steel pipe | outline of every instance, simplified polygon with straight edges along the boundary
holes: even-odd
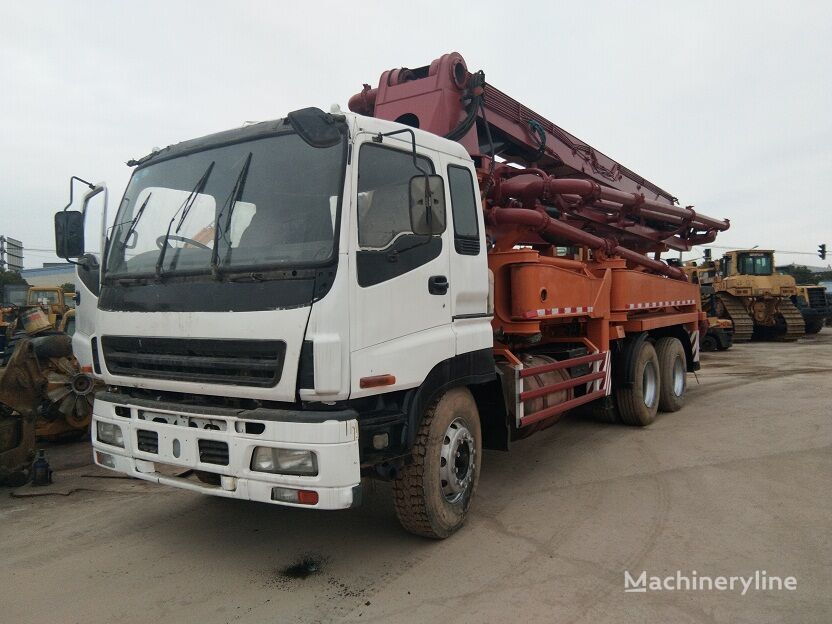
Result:
[[[616,255],[642,267],[674,279],[687,280],[685,273],[660,261],[654,260],[642,254],[616,244],[610,240],[599,237],[551,218],[542,212],[520,208],[497,208],[487,214],[492,225],[504,225],[509,224],[527,226],[532,228],[542,235],[560,237],[569,241],[609,255]]]
[[[537,172],[521,177],[524,170],[516,170],[510,177],[499,182],[494,189],[494,199],[499,202],[512,198],[518,199],[527,207],[533,207],[537,200],[551,199],[556,195],[576,195],[585,200],[613,202],[623,207],[635,207],[649,211],[649,218],[676,224],[689,223],[694,226],[721,231],[727,230],[730,224],[727,220],[715,219],[698,213],[691,208],[683,208],[644,198],[643,195],[628,193],[605,187],[593,181],[580,179],[562,179],[549,177],[541,178]],[[605,205],[604,208],[615,209],[613,205]]]

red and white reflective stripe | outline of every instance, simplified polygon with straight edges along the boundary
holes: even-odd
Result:
[[[653,302],[637,303],[631,303],[627,304],[627,310],[640,309],[644,309],[676,306],[693,305],[697,302],[691,298],[686,300],[677,300]]]
[[[525,318],[535,318],[551,316],[586,314],[592,313],[594,309],[593,306],[579,306],[575,307],[554,308],[534,310],[527,312],[522,316]]]
[[[611,394],[612,387],[611,382],[611,351],[608,350],[606,353],[606,357],[604,363],[606,374],[603,387],[607,396]]]
[[[605,372],[605,377],[600,380],[596,380],[587,384],[586,392],[592,392],[601,390],[605,390],[605,395],[611,395],[611,365],[610,367],[611,352],[606,350],[604,360],[595,362],[593,365],[593,373]]]
[[[693,360],[695,362],[700,362],[700,357],[699,353],[700,349],[699,342],[699,330],[695,330],[690,334],[691,348],[692,348]]]

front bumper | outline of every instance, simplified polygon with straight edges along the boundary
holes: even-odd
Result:
[[[344,509],[360,504],[360,470],[357,420],[344,412],[300,412],[276,410],[258,410],[248,411],[196,407],[118,397],[109,393],[100,393],[96,398],[93,411],[92,434],[95,464],[141,479],[212,495],[285,505],[321,509]],[[316,454],[318,474],[314,476],[284,475],[250,470],[252,453],[257,446],[310,450]],[[316,492],[318,500],[315,504],[291,503],[273,500],[272,490],[277,487]],[[120,426],[124,444],[123,448],[99,441],[97,437],[98,421]],[[219,475],[220,485],[204,484],[188,474],[191,470]],[[140,431],[142,440],[156,439],[155,449],[145,442],[139,447]],[[203,445],[209,446],[213,452],[203,453]],[[227,449],[227,454],[217,455],[217,449]],[[259,418],[240,418],[241,413]]]

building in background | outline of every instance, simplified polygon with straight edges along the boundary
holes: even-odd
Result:
[[[53,287],[57,287],[67,283],[74,283],[75,277],[75,267],[67,263],[44,263],[43,268],[25,269],[19,272],[30,286]]]
[[[21,241],[8,237],[0,235],[0,270],[19,272],[23,269],[23,245]]]

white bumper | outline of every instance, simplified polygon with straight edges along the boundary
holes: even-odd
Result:
[[[91,425],[95,464],[141,479],[212,495],[292,506],[331,509],[349,508],[360,503],[360,473],[357,420],[328,420],[321,422],[295,422],[241,419],[231,416],[203,415],[198,413],[131,405],[129,399],[119,405],[120,416],[116,412],[116,404],[96,399],[94,406],[93,421]],[[310,450],[316,454],[318,474],[314,476],[287,475],[259,472],[250,470],[252,454],[257,446]],[[318,502],[314,504],[298,504],[273,500],[274,487],[317,492]],[[227,445],[227,464],[202,462],[199,440]],[[97,440],[97,424],[100,420],[121,427],[124,444],[123,449]],[[209,485],[187,476],[171,476],[179,468],[185,473],[191,470],[220,474],[221,485]],[[139,449],[139,430],[144,437],[156,435],[156,452]],[[246,433],[246,424],[254,422],[264,427],[261,433]]]

